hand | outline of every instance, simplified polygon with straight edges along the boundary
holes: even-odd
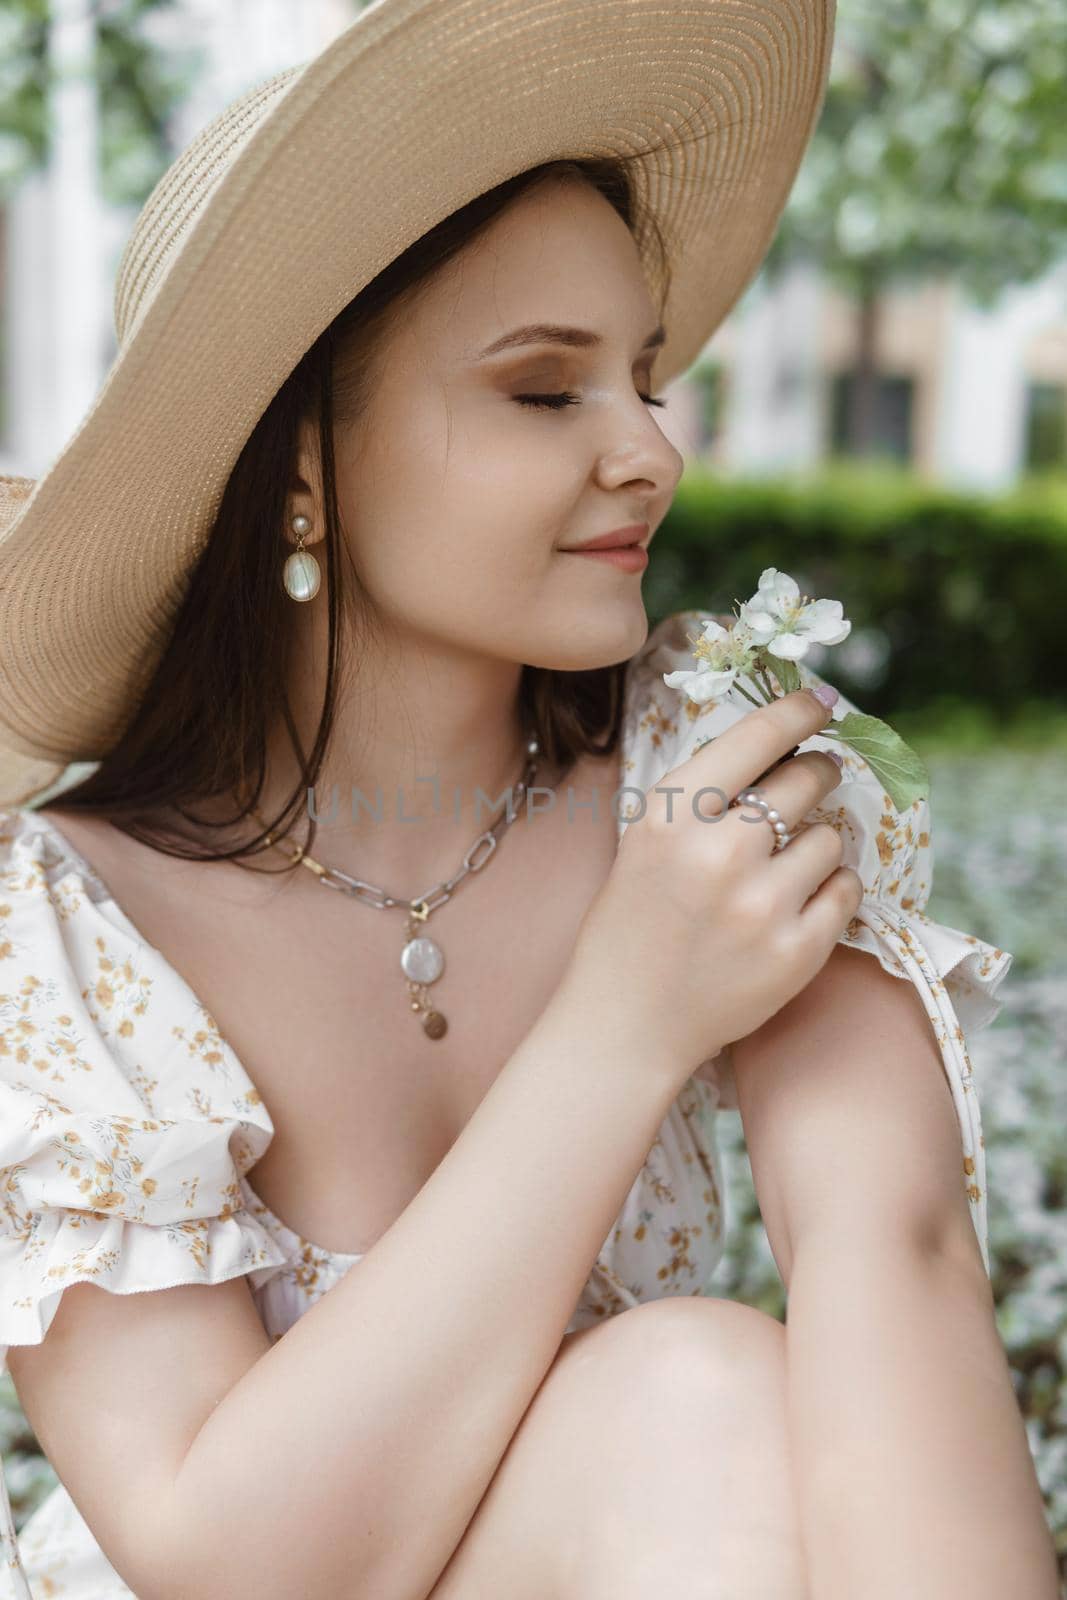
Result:
[[[840,781],[841,771],[825,752],[787,753],[828,724],[831,713],[805,688],[754,710],[662,777],[645,798],[646,812],[627,825],[608,879],[585,911],[565,980],[574,993],[612,1007],[615,1026],[674,1063],[682,1082],[705,1059],[756,1028],[806,986],[821,968],[862,901],[863,883],[852,869],[841,865],[842,839],[829,823],[812,823],[778,850],[772,826],[753,804],[728,805],[742,791],[752,787],[777,810],[790,832]]]

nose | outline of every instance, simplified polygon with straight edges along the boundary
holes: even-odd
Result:
[[[634,400],[640,414],[635,418],[628,408],[615,444],[603,452],[599,465],[599,478],[604,488],[616,490],[624,485],[638,492],[644,504],[643,517],[653,523],[657,522],[653,502],[660,501],[669,502],[679,482],[685,463],[684,458],[660,427],[656,414],[636,394]]]

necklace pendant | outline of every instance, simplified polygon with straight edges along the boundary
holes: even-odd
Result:
[[[408,941],[401,952],[401,965],[408,981],[408,988],[413,997],[412,1009],[419,1013],[423,1030],[430,1040],[439,1040],[447,1031],[447,1020],[428,1000],[426,985],[435,982],[444,970],[444,956],[439,946],[431,939],[418,931],[425,924],[425,918],[414,913],[408,917],[407,928]]]
[[[439,946],[432,940],[424,936],[413,938],[405,945],[401,954],[401,966],[406,976],[414,982],[421,984],[434,983],[440,976],[444,969],[444,956]]]
[[[419,1015],[424,1032],[432,1040],[440,1039],[447,1031],[447,1020],[443,1014],[436,1010],[429,1001],[425,986],[409,981],[408,988],[411,998],[411,1010]]]
[[[424,1031],[430,1039],[435,1040],[442,1038],[447,1030],[447,1021],[443,1014],[432,1009],[423,1015],[422,1024]]]

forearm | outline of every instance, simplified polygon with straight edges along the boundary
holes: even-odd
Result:
[[[788,1425],[791,1457],[809,1573],[809,1600],[942,1600],[949,1594],[966,1594],[969,1600],[1001,1600],[1008,1593],[1023,1593],[1031,1600],[1058,1600],[1059,1584],[1043,1502],[995,1319],[991,1289],[983,1273],[899,1241],[868,1243],[827,1230],[799,1241],[790,1272],[787,1319]]]
[[[174,1592],[204,1600],[327,1600],[405,1600],[428,1592],[457,1546],[559,1346],[595,1260],[684,1076],[583,998],[557,995],[501,1071],[456,1142],[406,1209],[363,1258],[231,1389],[195,1439],[182,1467],[175,1522],[195,1539]]]

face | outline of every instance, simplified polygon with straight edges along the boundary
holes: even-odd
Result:
[[[656,348],[643,349],[658,320],[632,236],[610,204],[585,183],[567,179],[542,186],[520,198],[425,287],[385,349],[371,407],[336,443],[339,509],[358,572],[387,627],[440,653],[568,670],[588,669],[628,659],[648,636],[640,574],[564,550],[593,536],[647,522],[646,545],[669,508],[684,462],[660,428],[657,409],[649,403]],[[539,341],[482,358],[484,348],[521,326],[536,323],[566,325],[600,335],[600,342],[585,349]],[[574,403],[532,404],[528,398],[564,395]]]

